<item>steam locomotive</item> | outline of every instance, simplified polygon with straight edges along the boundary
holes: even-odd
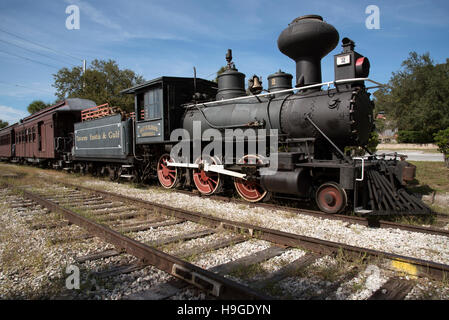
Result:
[[[265,91],[258,76],[251,77],[245,90],[245,75],[238,70],[232,60],[232,50],[226,53],[227,68],[218,77],[218,83],[198,78],[160,77],[125,90],[122,94],[133,94],[135,99],[135,113],[127,114],[106,105],[98,106],[92,101],[80,99],[69,99],[22,120],[21,122],[0,131],[0,157],[12,161],[39,163],[77,172],[107,175],[113,180],[123,178],[139,181],[157,179],[163,188],[194,187],[203,195],[217,194],[232,185],[241,197],[250,202],[264,201],[270,198],[314,199],[320,210],[330,214],[340,213],[348,209],[363,215],[426,214],[432,212],[421,201],[406,191],[405,184],[414,178],[416,168],[397,155],[355,157],[346,151],[347,147],[365,147],[374,128],[373,105],[368,89],[377,88],[378,83],[368,79],[370,66],[368,58],[354,51],[355,43],[346,37],[342,41],[342,52],[334,56],[335,79],[323,84],[321,76],[321,59],[334,49],[340,40],[337,30],[317,15],[307,15],[293,20],[278,38],[278,49],[296,62],[296,86],[292,87],[293,76],[280,70],[267,77],[268,87]],[[366,87],[367,82],[375,83],[375,87]]]

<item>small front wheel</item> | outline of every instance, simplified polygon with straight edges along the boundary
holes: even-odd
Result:
[[[316,202],[321,211],[330,214],[334,214],[339,213],[344,210],[347,205],[347,195],[345,190],[338,184],[334,182],[326,182],[321,185],[318,189],[316,193]]]

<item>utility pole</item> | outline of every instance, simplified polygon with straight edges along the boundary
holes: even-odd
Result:
[[[84,58],[83,63],[83,79],[84,77],[83,82],[83,90],[85,87],[85,81],[86,65],[86,61]]]

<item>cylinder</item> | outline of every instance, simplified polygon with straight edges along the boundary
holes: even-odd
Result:
[[[292,194],[304,197],[308,197],[311,184],[311,180],[310,175],[308,170],[303,168],[299,168],[294,171],[278,171],[273,175],[261,175],[261,186],[266,190],[271,192],[287,194]]]

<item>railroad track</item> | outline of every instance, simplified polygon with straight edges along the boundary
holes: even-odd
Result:
[[[400,267],[415,276],[423,276],[443,280],[449,272],[449,266],[374,250],[370,250],[274,230],[243,223],[222,219],[129,197],[79,186],[72,186],[58,184],[59,188],[54,186],[45,189],[41,186],[32,192],[27,188],[21,188],[23,196],[55,212],[62,213],[70,223],[74,223],[83,227],[91,234],[98,236],[117,248],[108,252],[99,252],[92,255],[77,258],[78,262],[100,259],[126,252],[140,259],[140,266],[130,266],[114,272],[128,272],[142,266],[150,264],[218,298],[262,299],[270,296],[260,291],[268,284],[280,281],[288,277],[295,270],[304,269],[323,257],[341,255],[353,260],[369,257],[390,261],[387,267]],[[180,255],[185,258],[206,251],[211,251],[234,245],[253,237],[271,243],[269,247],[253,254],[216,266],[211,270],[202,269],[184,260],[153,248],[166,246],[181,241],[203,238],[227,230],[231,232],[231,238],[220,240],[205,247],[185,249]],[[307,253],[284,266],[258,283],[247,286],[220,275],[232,273],[232,271],[243,267],[249,267],[281,255],[291,248],[307,249]],[[187,221],[202,225],[205,229],[185,234],[152,241],[150,247],[123,234],[155,229],[171,225],[178,225]],[[380,298],[383,292],[392,293],[397,287],[404,291],[404,286],[411,289],[410,283],[406,286],[403,279],[392,277],[375,297]],[[172,287],[169,292],[177,292]],[[150,293],[149,297],[157,297]],[[58,194],[64,189],[64,194]],[[66,204],[71,204],[69,210]]]
[[[220,195],[215,195],[205,196],[195,190],[193,191],[177,189],[172,189],[168,190],[164,189],[164,191],[171,192],[175,192],[192,196],[201,197],[218,201],[234,203],[245,205],[255,208],[263,208],[275,210],[281,210],[299,214],[311,216],[317,218],[332,220],[337,220],[359,225],[376,228],[390,228],[436,235],[449,236],[449,229],[439,228],[441,227],[424,226],[416,224],[401,223],[385,220],[380,216],[365,217],[340,214],[327,214],[319,211],[301,208],[296,208],[288,206],[270,203],[265,203],[261,202],[255,203],[249,203],[241,199]],[[444,226],[449,225],[449,214],[434,213],[435,223]],[[70,186],[79,186],[73,184]]]
[[[379,217],[365,217],[336,214],[327,214],[319,211],[313,210],[295,208],[287,206],[268,203],[249,203],[243,200],[235,198],[215,195],[209,196],[202,195],[198,192],[192,191],[174,189],[169,191],[196,197],[200,197],[218,201],[246,205],[251,208],[262,208],[276,210],[280,210],[302,215],[312,216],[312,217],[331,220],[337,220],[359,225],[375,228],[390,228],[435,235],[448,236],[449,238],[449,229],[440,228],[428,226],[424,226],[413,224],[401,223],[379,219]],[[435,217],[437,217],[441,223],[440,224],[445,225],[449,224],[449,215],[443,214],[435,213]],[[77,184],[65,183],[67,186],[82,188],[85,190],[92,192],[104,192],[93,188],[88,188]]]
[[[241,199],[220,195],[211,195],[207,196],[203,195],[196,190],[192,191],[179,189],[162,189],[167,192],[172,192],[210,199],[223,202],[227,202],[245,205],[254,208],[263,208],[275,210],[281,210],[303,215],[307,215],[317,218],[342,221],[353,224],[376,228],[390,228],[435,235],[449,236],[449,229],[441,228],[449,224],[449,214],[433,213],[434,223],[442,227],[425,226],[417,224],[401,223],[385,220],[380,216],[365,217],[361,216],[355,216],[340,214],[327,214],[319,211],[301,208],[296,208],[289,206],[270,203],[265,203],[261,202],[257,203],[249,203]],[[80,186],[78,185],[72,184],[71,186]],[[91,189],[93,192],[95,189]]]

